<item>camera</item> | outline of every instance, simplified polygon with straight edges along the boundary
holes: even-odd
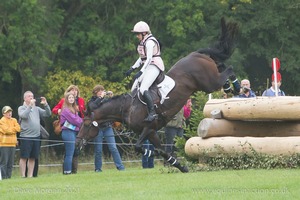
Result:
[[[35,102],[37,105],[41,103],[41,97],[37,97],[35,98],[36,102]]]
[[[244,93],[246,93],[250,91],[251,89],[245,86],[242,87],[244,88],[242,88]]]
[[[107,91],[106,94],[107,97],[112,97],[113,96],[113,92],[111,91]]]

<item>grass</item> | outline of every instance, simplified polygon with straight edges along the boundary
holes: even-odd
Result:
[[[70,199],[74,200],[79,199],[107,199],[111,200],[118,199],[153,199],[157,200],[164,199],[170,199],[174,200],[181,199],[252,199],[299,199],[300,194],[299,179],[300,169],[251,170],[227,170],[219,171],[182,173],[175,171],[163,166],[161,163],[157,163],[154,169],[141,169],[140,165],[126,164],[126,171],[118,171],[112,166],[105,165],[102,173],[95,173],[91,168],[86,171],[80,171],[75,175],[62,175],[59,168],[50,171],[41,168],[39,177],[35,178],[20,178],[14,170],[14,175],[11,179],[0,181],[0,199],[51,199],[55,200],[60,199]]]

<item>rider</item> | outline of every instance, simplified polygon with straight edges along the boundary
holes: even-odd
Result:
[[[142,66],[141,70],[134,76],[135,81],[132,87],[132,92],[137,86],[137,84],[141,83],[140,87],[140,91],[144,98],[147,105],[148,111],[148,116],[143,120],[148,121],[153,121],[157,116],[155,111],[154,106],[153,100],[150,94],[149,89],[160,73],[164,71],[164,65],[163,61],[161,57],[161,48],[159,43],[157,39],[152,35],[148,23],[141,21],[136,24],[131,32],[135,33],[139,41],[140,41],[137,47],[137,51],[140,56],[132,67],[126,72],[126,76],[129,76],[133,70]]]

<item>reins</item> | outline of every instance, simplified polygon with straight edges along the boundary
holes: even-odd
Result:
[[[82,144],[85,145],[87,144],[87,139],[85,138],[88,138],[90,131],[90,130],[93,126],[98,128],[99,129],[98,123],[95,121],[93,121],[94,117],[94,113],[92,111],[91,113],[91,117],[84,117],[83,121],[84,119],[84,121],[88,120],[92,121],[87,125],[83,122],[83,125],[86,129],[87,127],[87,134],[82,137],[76,136],[76,138],[80,139],[81,142],[82,140]],[[82,147],[82,145],[80,148],[81,151]]]
[[[90,116],[85,116],[83,120],[84,121],[83,124],[84,128],[88,130],[84,131],[87,133],[82,136],[82,137],[77,136],[76,138],[78,138],[83,145],[86,145],[88,141],[87,140],[86,138],[89,138],[90,134],[90,129],[93,127],[97,127],[100,131],[101,125],[100,127],[97,121],[95,121],[94,116],[95,115],[94,112],[89,112],[91,113]],[[124,123],[124,107],[126,99],[126,94],[121,95],[123,96],[122,100],[123,102],[121,103],[120,110],[122,122],[123,125]],[[85,123],[86,120],[90,120],[91,122],[88,124]]]

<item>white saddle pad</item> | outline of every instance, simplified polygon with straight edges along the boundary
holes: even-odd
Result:
[[[169,97],[167,96],[171,90],[175,87],[175,81],[170,77],[166,75],[165,76],[164,81],[159,84],[158,85],[159,90],[161,94],[161,98],[160,103],[163,104],[166,99],[169,99]]]

